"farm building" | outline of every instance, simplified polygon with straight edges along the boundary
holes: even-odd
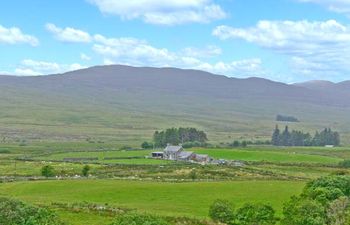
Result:
[[[190,161],[197,162],[206,163],[211,161],[211,158],[207,155],[197,154],[192,152],[186,151],[184,149],[181,145],[177,146],[173,146],[168,144],[166,148],[161,152],[152,152],[152,157],[155,158],[162,158],[167,160],[184,161]]]

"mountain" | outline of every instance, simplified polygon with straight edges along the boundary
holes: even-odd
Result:
[[[316,90],[321,90],[332,89],[336,87],[337,85],[338,84],[329,81],[321,80],[311,80],[313,81],[309,81],[301,83],[296,83],[293,85],[306,88]]]
[[[7,140],[11,139],[68,141],[83,140],[87,139],[115,141],[128,144],[134,144],[150,139],[154,130],[182,126],[194,126],[207,131],[211,140],[215,142],[231,141],[236,138],[268,139],[275,124],[276,114],[290,115],[298,118],[302,122],[295,124],[288,124],[294,128],[312,131],[326,127],[331,127],[340,131],[345,138],[350,134],[350,130],[345,124],[349,124],[350,102],[350,81],[336,84],[322,81],[290,85],[259,78],[237,79],[196,70],[187,70],[172,68],[157,68],[114,65],[110,66],[98,66],[66,73],[33,77],[0,76],[0,135]]]

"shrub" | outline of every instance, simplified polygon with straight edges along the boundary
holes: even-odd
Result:
[[[91,168],[89,165],[85,165],[82,170],[82,175],[86,177],[89,175],[89,172]]]
[[[47,209],[43,208],[39,208],[31,206],[19,201],[6,198],[0,198],[0,224],[3,225],[49,225],[47,224],[54,225],[59,225],[63,224],[53,212]]]
[[[43,176],[47,177],[45,178],[52,177],[56,174],[55,173],[54,168],[50,165],[45,165],[47,166],[43,166],[41,170],[42,177]]]
[[[346,168],[350,168],[350,160],[345,160],[339,163],[340,168],[341,167]]]
[[[153,143],[150,143],[145,141],[145,142],[142,143],[141,146],[142,149],[152,149],[153,147]]]
[[[350,223],[350,202],[349,198],[346,197],[342,197],[330,203],[327,209],[327,216],[328,224],[333,225],[349,225]]]
[[[129,214],[124,214],[117,217],[113,223],[110,225],[170,225],[169,223],[160,217],[152,215],[146,214],[128,213]]]
[[[324,225],[326,221],[325,209],[320,203],[314,200],[300,198],[293,196],[291,200],[284,205],[283,212],[284,217],[280,224],[284,225]]]
[[[332,201],[340,197],[341,196],[350,196],[350,176],[326,176],[328,177],[323,177],[315,180],[308,183],[304,189],[303,194],[304,196],[312,198],[317,200],[326,198],[328,201]]]
[[[219,200],[219,199],[215,201],[214,202],[210,207],[209,212],[209,214],[210,218],[216,222],[226,223],[227,224],[232,224],[232,223],[234,219],[234,211],[233,207],[230,202],[223,200]]]
[[[262,204],[245,204],[245,205],[237,210],[236,215],[237,224],[242,225],[272,225],[276,223],[275,211],[274,210],[271,206]]]

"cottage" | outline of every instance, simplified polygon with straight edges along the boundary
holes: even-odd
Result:
[[[169,160],[178,160],[182,152],[184,152],[184,150],[182,146],[173,146],[169,144],[168,144],[166,148],[164,149],[163,154],[163,158]]]
[[[197,154],[192,152],[186,151],[184,149],[181,145],[177,146],[175,146],[168,144],[166,148],[161,152],[152,152],[152,158],[161,158],[167,160],[181,161],[194,162],[207,163],[211,161],[211,158],[207,155]]]

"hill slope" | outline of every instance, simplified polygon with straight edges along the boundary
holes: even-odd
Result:
[[[0,76],[0,135],[6,139],[17,139],[72,140],[82,140],[89,138],[96,140],[113,140],[125,143],[137,143],[151,138],[154,130],[175,126],[193,126],[206,130],[209,134],[209,138],[217,142],[228,141],[234,138],[268,138],[275,123],[274,119],[277,114],[293,115],[299,119],[302,123],[293,124],[291,128],[304,129],[311,131],[329,126],[342,132],[346,138],[350,133],[350,129],[345,125],[350,123],[350,91],[347,82],[326,86],[327,88],[304,85],[289,85],[258,78],[239,79],[216,75],[201,71],[170,68],[142,68],[114,65],[116,66],[101,66],[55,75],[31,77]]]

